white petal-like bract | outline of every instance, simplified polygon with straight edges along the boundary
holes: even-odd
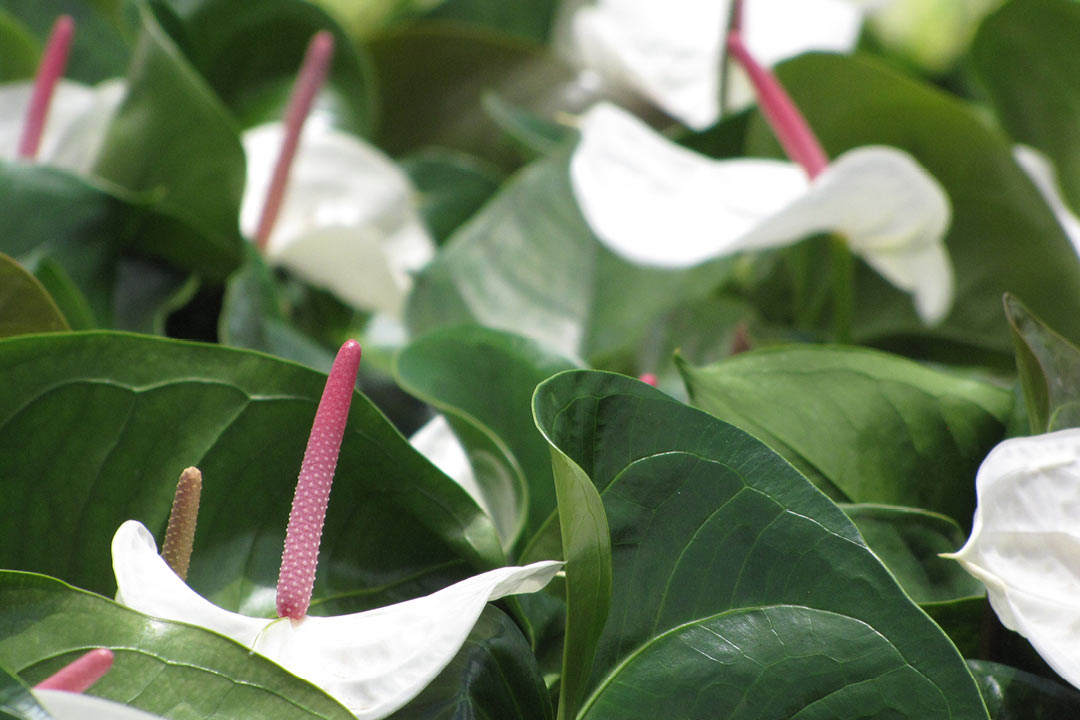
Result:
[[[411,284],[411,273],[425,265],[434,254],[434,245],[414,205],[414,191],[406,175],[392,160],[358,138],[313,118],[304,128],[290,173],[287,189],[267,247],[268,260],[285,267],[312,284],[330,290],[342,300],[361,309],[382,311],[398,317]],[[242,137],[247,163],[247,177],[239,221],[246,236],[254,236],[285,130],[281,123],[270,123],[247,130]]]
[[[535,592],[545,586],[561,567],[561,562],[540,562],[524,567],[506,567],[479,574],[427,596],[360,613],[331,617],[308,616],[301,620],[251,618],[219,608],[187,586],[159,557],[154,539],[141,523],[128,520],[117,530],[112,547],[119,602],[147,615],[201,626],[232,638],[274,661],[292,673],[317,685],[364,720],[385,717],[417,695],[453,658],[463,644],[487,602],[511,594]]]
[[[594,3],[579,3],[566,25],[569,38],[555,41],[567,47],[572,58],[609,85],[637,93],[692,128],[701,130],[714,124],[720,115],[720,99],[725,91],[737,106],[752,96],[742,82],[733,92],[722,87],[727,80],[721,80],[726,29],[732,0],[598,0]],[[810,50],[849,52],[858,40],[867,3],[856,0],[753,0],[744,4],[743,30],[748,49],[766,66]]]
[[[34,690],[32,694],[41,706],[56,720],[161,720],[159,716],[155,715],[111,701],[92,696],[56,690]]]
[[[36,160],[45,164],[82,173],[89,172],[102,146],[107,128],[126,91],[126,84],[121,80],[109,80],[92,87],[63,79],[58,82],[51,100]],[[11,160],[15,158],[33,86],[31,82],[18,82],[0,85],[0,158]]]
[[[586,220],[602,242],[619,255],[635,263],[671,268],[688,267],[732,253],[789,245],[816,233],[831,232],[844,237],[853,251],[898,288],[912,294],[920,316],[928,323],[940,321],[949,310],[953,295],[953,272],[943,241],[950,219],[950,202],[941,185],[908,154],[887,146],[858,147],[839,156],[812,183],[798,166],[788,162],[760,159],[711,160],[667,140],[635,117],[610,104],[598,104],[581,118],[581,139],[571,158],[570,170],[573,192]]]
[[[1080,429],[1073,428],[1042,435],[1007,439],[994,448],[980,466],[976,480],[978,504],[970,537],[962,549],[950,556],[986,585],[990,602],[1003,625],[1025,636],[1045,660],[1063,678],[1080,688],[1080,522]]]

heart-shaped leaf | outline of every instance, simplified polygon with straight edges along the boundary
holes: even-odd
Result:
[[[826,491],[850,502],[887,504],[931,509],[967,523],[975,507],[971,480],[982,458],[1001,437],[1013,403],[1010,392],[986,384],[933,371],[900,357],[866,349],[817,346],[786,346],[745,353],[703,368],[679,364],[694,404],[762,439]]]
[[[189,579],[195,589],[221,606],[250,615],[273,615],[274,591],[295,479],[325,375],[253,352],[110,333],[77,333],[0,340],[0,370],[7,379],[0,391],[0,454],[6,459],[0,471],[0,567],[46,572],[92,590],[110,594],[114,587],[107,551],[114,532],[127,519],[140,519],[153,533],[163,530],[178,474],[185,466],[198,465],[204,477],[200,520]],[[503,564],[496,530],[463,490],[418,455],[368,400],[358,395],[353,401],[325,530],[314,601],[314,614],[338,614],[379,606],[434,591],[478,570]]]
[[[536,392],[536,416],[547,437],[594,482],[601,495],[611,532],[614,576],[611,612],[598,648],[582,718],[669,717],[702,718],[855,717],[986,718],[977,687],[957,651],[940,629],[916,607],[865,545],[846,516],[776,454],[748,434],[629,378],[592,371],[569,371],[544,382]]]
[[[151,618],[123,607],[103,597],[71,587],[55,579],[37,574],[0,571],[0,664],[37,683],[91,648],[102,647],[114,649],[114,667],[93,686],[93,693],[161,715],[176,713],[178,717],[203,718],[245,718],[254,715],[270,718],[352,718],[351,714],[325,693],[237,643],[200,628]]]

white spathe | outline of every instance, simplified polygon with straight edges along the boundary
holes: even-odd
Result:
[[[976,479],[978,503],[969,540],[956,554],[948,555],[986,585],[991,605],[1005,626],[1025,636],[1048,664],[1067,681],[1080,688],[1080,492],[1080,429],[1074,428],[1037,436],[1008,439],[996,446],[981,464]]]
[[[92,696],[56,690],[33,690],[32,693],[40,705],[56,720],[161,720],[160,716],[155,715],[115,702]]]
[[[463,644],[487,602],[511,594],[535,592],[545,586],[563,564],[547,560],[524,567],[504,567],[474,576],[430,595],[370,611],[334,617],[309,616],[299,621],[249,617],[220,608],[196,593],[165,564],[149,531],[138,521],[127,521],[119,527],[112,544],[113,565],[118,588],[117,601],[150,616],[201,626],[231,638],[270,659],[296,675],[322,688],[362,720],[385,717],[415,697],[452,659]]]
[[[611,85],[640,94],[692,128],[703,129],[719,119],[725,34],[732,0],[599,0],[576,8],[567,24],[569,39],[562,43],[579,63]],[[866,3],[855,0],[748,0],[744,6],[743,26],[747,47],[766,66],[809,50],[848,51],[854,47],[861,28]]]
[[[351,134],[336,129],[317,116],[305,123],[278,217],[269,238],[266,257],[314,285],[327,289],[352,306],[399,316],[411,284],[411,275],[434,256],[434,244],[414,204],[415,193],[405,173],[389,158]],[[243,132],[242,140],[247,160],[247,176],[239,221],[246,237],[254,236],[284,135],[283,123],[266,123]]]
[[[1080,220],[1068,206],[1062,195],[1056,170],[1048,158],[1041,152],[1029,146],[1018,144],[1013,147],[1013,155],[1015,160],[1033,182],[1050,208],[1078,254],[1080,254]]]
[[[94,86],[88,86],[62,78],[54,89],[39,147],[36,162],[84,174],[88,174],[103,144],[106,131],[114,113],[125,95],[127,85],[121,80],[109,80]],[[17,82],[0,85],[0,159],[15,160],[33,87],[32,82]]]
[[[942,320],[951,306],[954,288],[952,266],[943,241],[951,217],[950,203],[942,186],[908,154],[887,146],[866,146],[841,154],[812,182],[800,167],[789,162],[763,159],[712,160],[671,142],[628,113],[610,104],[597,104],[580,119],[581,138],[570,160],[572,190],[587,222],[606,247],[634,263],[669,268],[691,267],[710,259],[744,251],[785,246],[825,231],[843,236],[853,252],[900,289],[912,294],[919,315],[928,325]]]

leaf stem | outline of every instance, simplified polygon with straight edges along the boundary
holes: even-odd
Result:
[[[277,587],[276,607],[279,617],[297,620],[304,618],[310,605],[322,531],[335,469],[343,437],[356,380],[361,353],[360,345],[354,340],[347,340],[337,353],[318,406],[299,474],[291,510]]]
[[[831,236],[829,240],[831,252],[833,283],[833,319],[834,341],[839,344],[849,344],[851,336],[851,323],[854,306],[854,275],[855,267],[854,258],[846,241],[840,236]]]
[[[46,121],[51,100],[57,83],[65,70],[75,27],[74,21],[70,15],[60,15],[53,24],[34,81],[31,97],[24,121],[16,156],[22,159],[30,160],[36,157]]]
[[[328,31],[320,31],[314,35],[308,45],[300,71],[291,94],[285,117],[285,133],[263,205],[255,236],[256,247],[262,252],[266,251],[269,238],[277,219],[288,182],[289,172],[295,156],[303,126],[309,114],[315,98],[325,81],[333,55],[334,47],[333,35]]]

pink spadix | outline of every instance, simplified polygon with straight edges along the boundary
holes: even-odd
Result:
[[[36,685],[33,689],[42,690],[57,690],[75,693],[82,693],[104,676],[111,668],[114,661],[114,654],[110,649],[100,648],[88,652]]]
[[[47,117],[49,106],[57,83],[65,70],[74,32],[74,21],[69,15],[62,15],[55,21],[46,44],[36,75],[16,155],[23,159],[33,159],[37,154]]]
[[[361,355],[361,346],[354,340],[348,340],[338,351],[325,386],[316,414],[305,452],[293,500],[277,588],[276,604],[279,617],[300,620],[306,615],[312,594],[320,541],[334,473],[350,407]]]
[[[291,94],[285,117],[285,133],[263,205],[255,235],[255,242],[260,251],[265,251],[287,188],[289,172],[295,156],[303,126],[309,114],[315,98],[325,81],[331,62],[334,50],[334,36],[328,31],[321,31],[313,36],[307,48],[303,63]]]
[[[729,54],[743,67],[755,89],[761,109],[788,157],[802,167],[810,178],[814,178],[828,166],[829,160],[820,143],[802,114],[773,73],[758,63],[744,43],[738,23],[741,23],[741,2],[735,9],[735,21],[728,35],[727,46]]]

